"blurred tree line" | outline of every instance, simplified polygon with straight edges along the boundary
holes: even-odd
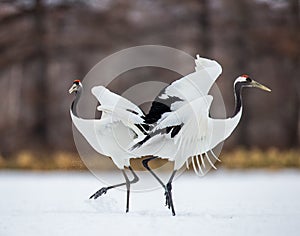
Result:
[[[241,124],[225,146],[229,148],[239,145],[264,148],[275,146],[282,148],[299,147],[300,117],[300,21],[298,0],[188,0],[184,1],[174,0],[95,0],[91,1],[77,0],[1,0],[0,5],[0,89],[1,97],[0,108],[1,156],[8,157],[18,151],[26,149],[49,152],[58,150],[75,151],[72,135],[69,107],[73,98],[66,93],[74,79],[81,78],[100,60],[114,52],[132,46],[148,44],[156,44],[178,48],[192,55],[198,54],[215,59],[223,65],[223,73],[217,83],[223,94],[228,114],[231,115],[233,108],[233,81],[238,75],[246,73],[258,81],[272,88],[272,93],[268,94],[258,91],[245,92],[245,109]],[[155,74],[150,71],[146,76],[153,80]],[[139,80],[138,72],[135,79]],[[163,77],[156,79],[164,81]]]

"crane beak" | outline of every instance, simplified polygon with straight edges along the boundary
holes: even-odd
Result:
[[[71,88],[70,87],[69,92],[70,94],[77,90],[77,85],[75,84],[73,84]]]
[[[253,80],[252,79],[251,85],[254,87],[256,87],[265,91],[272,92],[270,91],[272,90],[267,87]]]

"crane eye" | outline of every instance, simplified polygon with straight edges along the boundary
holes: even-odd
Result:
[[[247,82],[252,82],[252,78],[251,80],[248,76],[246,79]]]

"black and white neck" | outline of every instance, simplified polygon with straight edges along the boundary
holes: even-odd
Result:
[[[242,94],[241,94],[243,86],[242,82],[235,81],[234,86],[234,92],[235,102],[235,106],[233,116],[236,116],[242,109]]]
[[[82,84],[79,82],[77,85],[76,90],[75,88],[72,92],[76,93],[75,94],[75,98],[72,103],[71,106],[71,111],[73,114],[74,115],[78,117],[77,109],[77,105],[82,93]]]
[[[252,80],[246,75],[242,75],[235,80],[234,84],[234,88],[235,106],[233,116],[233,117],[237,115],[238,113],[242,111],[243,102],[242,101],[242,91],[243,87],[248,87]]]

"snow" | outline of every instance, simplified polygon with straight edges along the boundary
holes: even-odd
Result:
[[[174,218],[164,204],[164,192],[160,188],[153,191],[136,191],[131,194],[130,212],[125,214],[125,192],[121,190],[111,190],[105,195],[95,200],[89,200],[88,197],[104,185],[89,172],[34,172],[0,171],[0,187],[1,191],[0,212],[0,236],[17,235],[140,235],[273,235],[300,235],[300,172],[291,170],[274,172],[260,171],[230,171],[218,170],[202,178],[198,178],[192,173],[185,173],[173,183],[173,195],[177,214]],[[105,173],[106,178],[117,182],[119,173]]]

